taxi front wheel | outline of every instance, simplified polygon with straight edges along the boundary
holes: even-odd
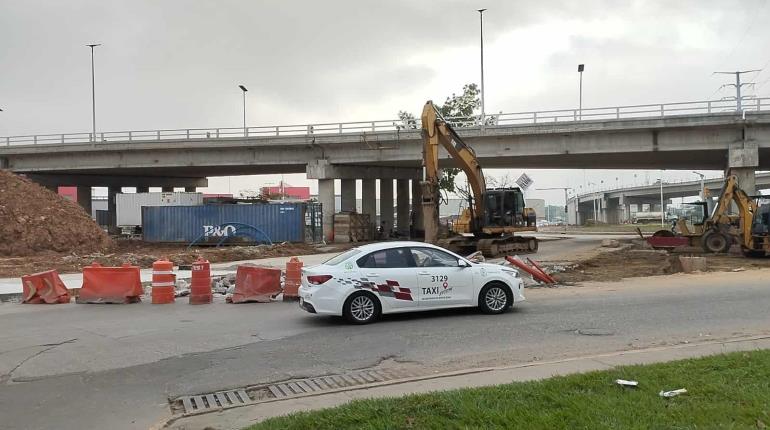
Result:
[[[343,315],[348,322],[355,324],[367,324],[375,321],[380,317],[381,311],[381,307],[378,300],[371,294],[364,292],[357,292],[348,297],[343,307]]]
[[[483,287],[479,295],[479,309],[486,314],[499,314],[505,312],[512,304],[512,296],[510,290],[504,285],[500,283],[491,283]]]

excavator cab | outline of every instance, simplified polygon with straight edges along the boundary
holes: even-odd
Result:
[[[523,193],[519,188],[516,187],[512,188],[507,188],[487,189],[484,194],[486,213],[482,214],[483,220],[482,225],[488,227],[515,227],[534,226],[536,222],[534,211],[530,211],[525,214],[525,203]]]

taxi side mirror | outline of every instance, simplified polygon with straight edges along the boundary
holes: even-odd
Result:
[[[462,259],[458,259],[458,267],[465,268],[470,266],[466,261]]]

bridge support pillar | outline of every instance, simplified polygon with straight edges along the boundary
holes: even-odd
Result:
[[[136,193],[148,193],[149,191],[149,186],[137,186],[136,189]]]
[[[163,186],[162,188],[162,192],[167,193],[174,192],[174,188],[172,185],[171,187],[167,186]]]
[[[380,179],[380,224],[383,229],[383,233],[384,237],[389,237],[394,225],[394,212],[393,189],[393,179]]]
[[[92,207],[92,188],[89,186],[83,186],[79,185],[77,188],[77,202],[86,212],[89,216],[93,216]]]
[[[116,195],[122,193],[122,187],[109,186],[108,189],[108,206],[109,222],[108,229],[111,234],[115,234],[119,233],[117,226]]]
[[[727,174],[733,174],[737,176],[739,187],[749,195],[757,195],[755,172],[759,164],[758,144],[753,142],[744,142],[728,149],[728,159]]]
[[[377,219],[377,208],[376,185],[376,179],[362,179],[362,214],[368,215],[370,220],[370,227],[373,234],[378,224]]]
[[[356,212],[356,179],[341,179],[341,188],[340,192],[341,196],[341,206],[340,210],[343,212]]]
[[[335,210],[335,188],[334,179],[318,179],[318,190],[319,201],[322,206],[322,230],[324,240],[328,243],[332,243],[334,240],[333,221],[333,217]]]
[[[413,238],[424,238],[424,236],[422,206],[422,189],[420,185],[420,178],[411,179],[412,200],[411,205],[412,214],[411,215],[412,228],[410,232],[410,237]]]
[[[410,228],[410,185],[408,179],[396,179],[397,209],[397,232],[399,236],[404,236],[408,237]]]

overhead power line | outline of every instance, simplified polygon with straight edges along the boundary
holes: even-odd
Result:
[[[731,86],[735,87],[736,91],[736,95],[733,97],[736,101],[736,111],[742,111],[742,101],[750,98],[754,98],[754,96],[750,96],[742,95],[741,90],[743,86],[754,86],[754,82],[741,82],[741,75],[749,73],[759,72],[763,69],[752,69],[754,70],[734,71],[717,71],[712,74],[726,74],[735,76],[735,84],[723,84],[720,88]]]

